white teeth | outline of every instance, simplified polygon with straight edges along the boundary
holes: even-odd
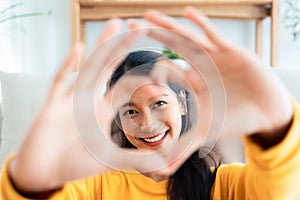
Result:
[[[142,140],[145,140],[147,142],[151,143],[156,142],[160,140],[164,137],[166,133],[165,132],[153,138],[147,138],[149,139],[145,138]]]

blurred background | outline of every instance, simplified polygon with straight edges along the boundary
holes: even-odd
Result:
[[[71,0],[4,0],[0,0],[0,12],[12,5],[19,5],[0,16],[0,71],[28,73],[38,74],[40,76],[47,76],[54,73],[67,54],[71,47]],[[287,28],[287,23],[291,23],[286,18],[288,5],[287,0],[280,0],[280,17],[278,65],[280,67],[290,68],[299,67],[300,43],[293,40],[293,34],[291,29]],[[250,21],[239,21],[214,19],[213,21],[218,28],[232,42],[246,46],[254,52],[255,48],[254,46],[255,26],[254,22]],[[87,24],[87,32],[86,34],[87,48],[90,52],[98,36],[103,29],[105,22],[91,22]],[[270,19],[265,19],[263,23],[263,61],[266,65],[270,65],[269,61],[270,51],[270,37],[269,33],[270,29]],[[26,13],[33,13],[37,15],[6,20],[2,20],[10,15],[15,16]],[[293,1],[298,3],[298,12],[300,7],[300,0]],[[294,28],[300,30],[299,24]],[[185,23],[185,20],[180,20]]]
[[[0,0],[0,78],[1,82],[0,93],[0,168],[4,160],[8,154],[16,150],[38,109],[47,93],[47,87],[49,84],[49,77],[53,76],[71,48],[71,0]],[[300,41],[300,0],[280,0],[280,11],[279,33],[278,64],[276,68],[291,92],[300,101],[300,83],[299,79],[300,75]],[[212,19],[215,25],[227,39],[236,44],[242,45],[248,48],[251,52],[255,53],[255,21],[243,21],[219,19]],[[229,157],[225,157],[225,161],[229,163],[235,161],[245,161],[243,146],[240,140],[231,138],[221,144],[222,152],[229,152]],[[106,22],[88,22],[86,28],[86,41],[88,53],[92,50],[95,43],[99,35],[105,26]],[[270,66],[270,19],[268,18],[263,21],[263,32],[262,61],[266,66]],[[187,20],[180,19],[181,22],[193,26]],[[126,22],[124,22],[124,32],[126,29]]]

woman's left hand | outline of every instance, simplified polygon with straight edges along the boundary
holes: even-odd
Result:
[[[215,29],[206,17],[198,11],[189,7],[185,9],[185,17],[193,22],[205,33],[206,37],[199,33],[180,24],[174,19],[164,15],[156,11],[150,11],[146,13],[145,18],[157,28],[152,25],[148,32],[149,36],[161,42],[188,61],[192,67],[188,70],[181,70],[184,75],[185,79],[191,86],[194,92],[200,112],[200,120],[198,120],[196,129],[192,129],[196,134],[187,134],[183,135],[168,157],[170,165],[168,169],[161,173],[161,176],[166,173],[173,174],[189,156],[194,152],[204,146],[208,146],[212,147],[220,137],[248,135],[257,135],[261,140],[261,144],[265,149],[277,143],[283,138],[292,118],[292,101],[289,94],[281,82],[274,76],[270,70],[263,66],[260,60],[241,47],[232,44],[225,40]],[[156,74],[160,77],[165,76],[170,76],[170,72],[166,71],[160,71]],[[146,25],[142,24],[133,23],[132,28],[145,28]],[[151,178],[155,173],[149,174]],[[179,83],[183,80],[177,80]]]

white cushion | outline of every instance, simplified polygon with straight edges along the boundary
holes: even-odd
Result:
[[[19,74],[0,72],[0,76],[2,91],[2,113],[3,119],[1,139],[0,166],[2,166],[4,160],[6,159],[7,155],[15,151],[23,138],[33,119],[41,105],[44,98],[47,93],[47,82],[46,80],[33,75],[25,74]]]
[[[291,93],[297,100],[300,104],[300,68],[285,68],[275,67],[274,70],[275,72],[283,82]]]

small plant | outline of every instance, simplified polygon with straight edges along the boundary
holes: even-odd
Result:
[[[170,59],[180,59],[181,57],[169,49],[165,48],[164,48],[162,52],[164,56],[165,56]]]
[[[300,33],[300,0],[285,0],[286,8],[285,10],[283,19],[288,30],[291,32],[292,36],[292,39],[295,43],[298,39],[299,41]]]

